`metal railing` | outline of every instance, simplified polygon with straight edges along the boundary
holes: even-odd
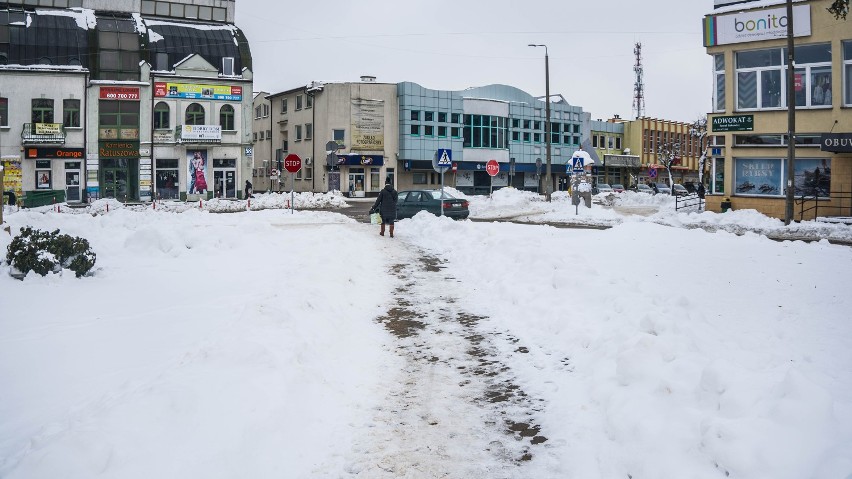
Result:
[[[806,213],[813,211],[813,215],[807,215],[811,220],[821,216],[826,217],[852,216],[852,192],[830,192],[828,197],[822,197],[802,195],[795,199],[795,204],[799,206],[799,221],[803,221],[805,217]]]
[[[21,134],[22,143],[27,144],[64,144],[66,140],[66,134],[64,126],[60,124],[30,123],[24,123]]]
[[[676,211],[683,209],[694,209],[698,211],[705,211],[705,200],[701,198],[695,193],[691,193],[691,194],[683,196],[676,196],[676,201],[675,205]]]

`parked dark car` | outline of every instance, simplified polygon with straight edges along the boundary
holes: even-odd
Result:
[[[679,184],[674,184],[672,187],[673,194],[677,196],[686,196],[690,194],[690,193],[687,188],[683,185]]]
[[[621,184],[613,184],[611,185],[614,192],[619,193],[625,192],[624,191],[625,189],[623,185]]]
[[[664,183],[658,182],[656,183],[651,183],[650,187],[654,190],[655,194],[659,194],[672,195],[672,189]]]
[[[469,215],[469,203],[467,200],[456,198],[444,191],[442,196],[441,190],[406,190],[399,193],[397,205],[397,219],[411,218],[421,211],[427,211],[437,216],[441,215],[442,203],[444,216],[456,219],[466,219]]]

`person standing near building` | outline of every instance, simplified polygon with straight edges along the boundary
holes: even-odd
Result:
[[[370,213],[380,212],[381,220],[380,236],[384,236],[385,230],[385,226],[389,224],[389,233],[391,238],[394,237],[394,224],[396,217],[396,210],[398,197],[398,193],[393,187],[390,178],[386,178],[385,186],[380,192],[374,204],[370,210]]]
[[[251,198],[253,197],[252,193],[253,189],[252,183],[248,180],[246,180],[244,190],[244,196],[246,199]]]

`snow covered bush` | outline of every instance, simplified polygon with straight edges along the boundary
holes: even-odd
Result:
[[[43,276],[51,272],[57,272],[64,268],[70,269],[75,272],[76,277],[80,277],[86,274],[94,267],[96,255],[91,249],[87,240],[83,238],[60,234],[58,229],[52,232],[43,231],[29,227],[24,227],[18,236],[14,238],[7,248],[6,261],[23,275],[33,271]]]

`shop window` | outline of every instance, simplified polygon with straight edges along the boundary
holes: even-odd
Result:
[[[36,160],[35,189],[51,189],[52,181],[51,163],[50,160]]]
[[[428,181],[427,176],[425,172],[416,172],[412,173],[412,178],[413,184],[422,185],[428,184],[427,181]]]
[[[179,165],[177,159],[156,159],[156,178],[155,182],[156,194],[159,199],[179,199],[179,190],[178,171]]]
[[[185,116],[185,125],[205,125],[205,113],[203,108],[200,104],[196,103],[191,103],[187,108]]]
[[[734,193],[738,195],[761,196],[781,196],[783,192],[782,178],[784,177],[784,162],[779,158],[734,158]]]
[[[170,129],[170,109],[169,105],[165,102],[160,102],[156,103],[153,114],[154,118],[154,123],[153,125],[154,129]]]
[[[782,103],[782,58],[783,50],[781,48],[736,52],[737,94],[737,108],[741,110],[752,109],[780,108]]]
[[[796,107],[830,107],[833,99],[833,89],[831,83],[832,70],[831,65],[831,44],[796,45],[795,49],[795,61],[794,84]],[[786,96],[784,104],[786,105]]]
[[[227,131],[233,131],[235,128],[235,114],[233,106],[227,104],[220,107],[219,122],[222,130]]]
[[[76,99],[67,99],[63,101],[63,127],[69,127],[76,128],[80,127],[80,100]]]

